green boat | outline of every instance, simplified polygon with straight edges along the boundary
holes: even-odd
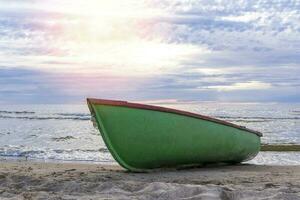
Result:
[[[201,165],[219,163],[226,163],[230,164],[243,162],[254,158],[260,150],[260,141],[261,133],[253,130],[224,121],[206,116],[179,110],[155,106],[111,100],[96,99],[88,98],[87,101],[92,117],[95,121],[98,128],[108,149],[116,161],[123,167],[131,171],[144,171],[149,169]]]

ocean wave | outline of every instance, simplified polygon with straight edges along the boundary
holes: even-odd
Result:
[[[9,114],[35,114],[35,112],[31,111],[12,111],[0,110],[0,113]]]
[[[91,114],[83,113],[56,113],[56,115],[65,116],[70,116],[85,117],[89,117],[90,115]]]
[[[23,151],[20,149],[2,149],[1,147],[0,152],[0,156],[18,157],[28,157],[38,154],[44,154],[45,152],[46,151],[39,150],[35,150]]]
[[[77,139],[75,137],[71,136],[67,136],[63,137],[59,137],[51,138],[52,140],[57,142],[64,141],[72,139]]]
[[[291,143],[293,144],[262,144],[261,147],[261,151],[272,151],[283,152],[296,151],[300,151],[300,144],[295,144]]]
[[[299,120],[300,118],[300,117],[250,117],[234,116],[222,116],[218,115],[213,117],[224,119],[238,119],[243,120],[243,119],[247,120],[250,119],[254,120],[252,119],[263,120]]]
[[[87,113],[54,113],[52,114],[60,116],[73,117],[88,117],[91,115]],[[20,114],[24,115],[28,114],[33,115],[31,114],[36,114],[36,112],[32,111],[14,111],[0,110],[0,114],[18,114],[16,115]]]
[[[4,115],[0,115],[0,119],[17,119],[34,120],[89,120],[91,119],[90,116],[86,117],[67,117],[51,116],[44,116],[46,117],[38,116],[12,116]]]
[[[237,122],[252,123],[256,123],[267,122],[274,121],[272,120],[250,120],[238,119],[234,120],[230,119],[232,120],[227,120],[225,121],[232,122]]]
[[[290,114],[298,116],[300,115],[300,111],[296,110],[290,112],[292,113]]]
[[[101,148],[97,149],[72,149],[68,150],[64,149],[65,150],[60,149],[52,150],[53,152],[58,153],[67,153],[80,152],[91,153],[96,152],[94,153],[100,152],[107,153],[110,151],[106,148]]]
[[[107,148],[91,149],[65,149],[37,150],[25,150],[25,151],[20,148],[0,148],[0,156],[5,157],[22,157],[26,158],[27,157],[31,158],[38,157],[50,157],[45,155],[54,155],[55,158],[55,154],[64,154],[69,155],[74,154],[99,153],[109,153],[108,149]]]

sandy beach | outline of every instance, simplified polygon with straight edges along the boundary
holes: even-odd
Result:
[[[225,166],[214,166],[202,168],[178,169],[167,169],[154,171],[145,173],[131,173],[118,166],[91,164],[65,163],[47,163],[27,161],[12,161],[2,160],[0,166],[0,199],[148,199],[223,199],[221,200],[231,199],[300,199],[300,166],[267,166],[247,165]]]

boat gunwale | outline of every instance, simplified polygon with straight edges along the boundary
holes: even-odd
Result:
[[[91,98],[87,98],[87,102],[92,104],[99,105],[106,105],[124,107],[141,109],[150,110],[169,113],[181,115],[199,119],[201,119],[209,121],[228,126],[242,130],[252,133],[260,137],[264,136],[261,132],[246,128],[247,127],[237,125],[226,121],[214,118],[208,116],[180,110],[176,109],[158,106],[148,105],[147,104],[133,103],[125,101],[117,100],[99,99]]]

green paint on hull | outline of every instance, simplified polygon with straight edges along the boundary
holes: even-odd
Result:
[[[89,107],[93,116],[96,120],[99,129],[104,141],[112,155],[119,164],[125,168],[132,171],[143,171],[149,169],[165,167],[174,167],[184,165],[196,165],[212,163],[236,163],[251,159],[256,156],[260,149],[260,137],[250,132],[229,126],[206,120],[183,115],[152,110],[111,105],[105,105],[89,103]]]

